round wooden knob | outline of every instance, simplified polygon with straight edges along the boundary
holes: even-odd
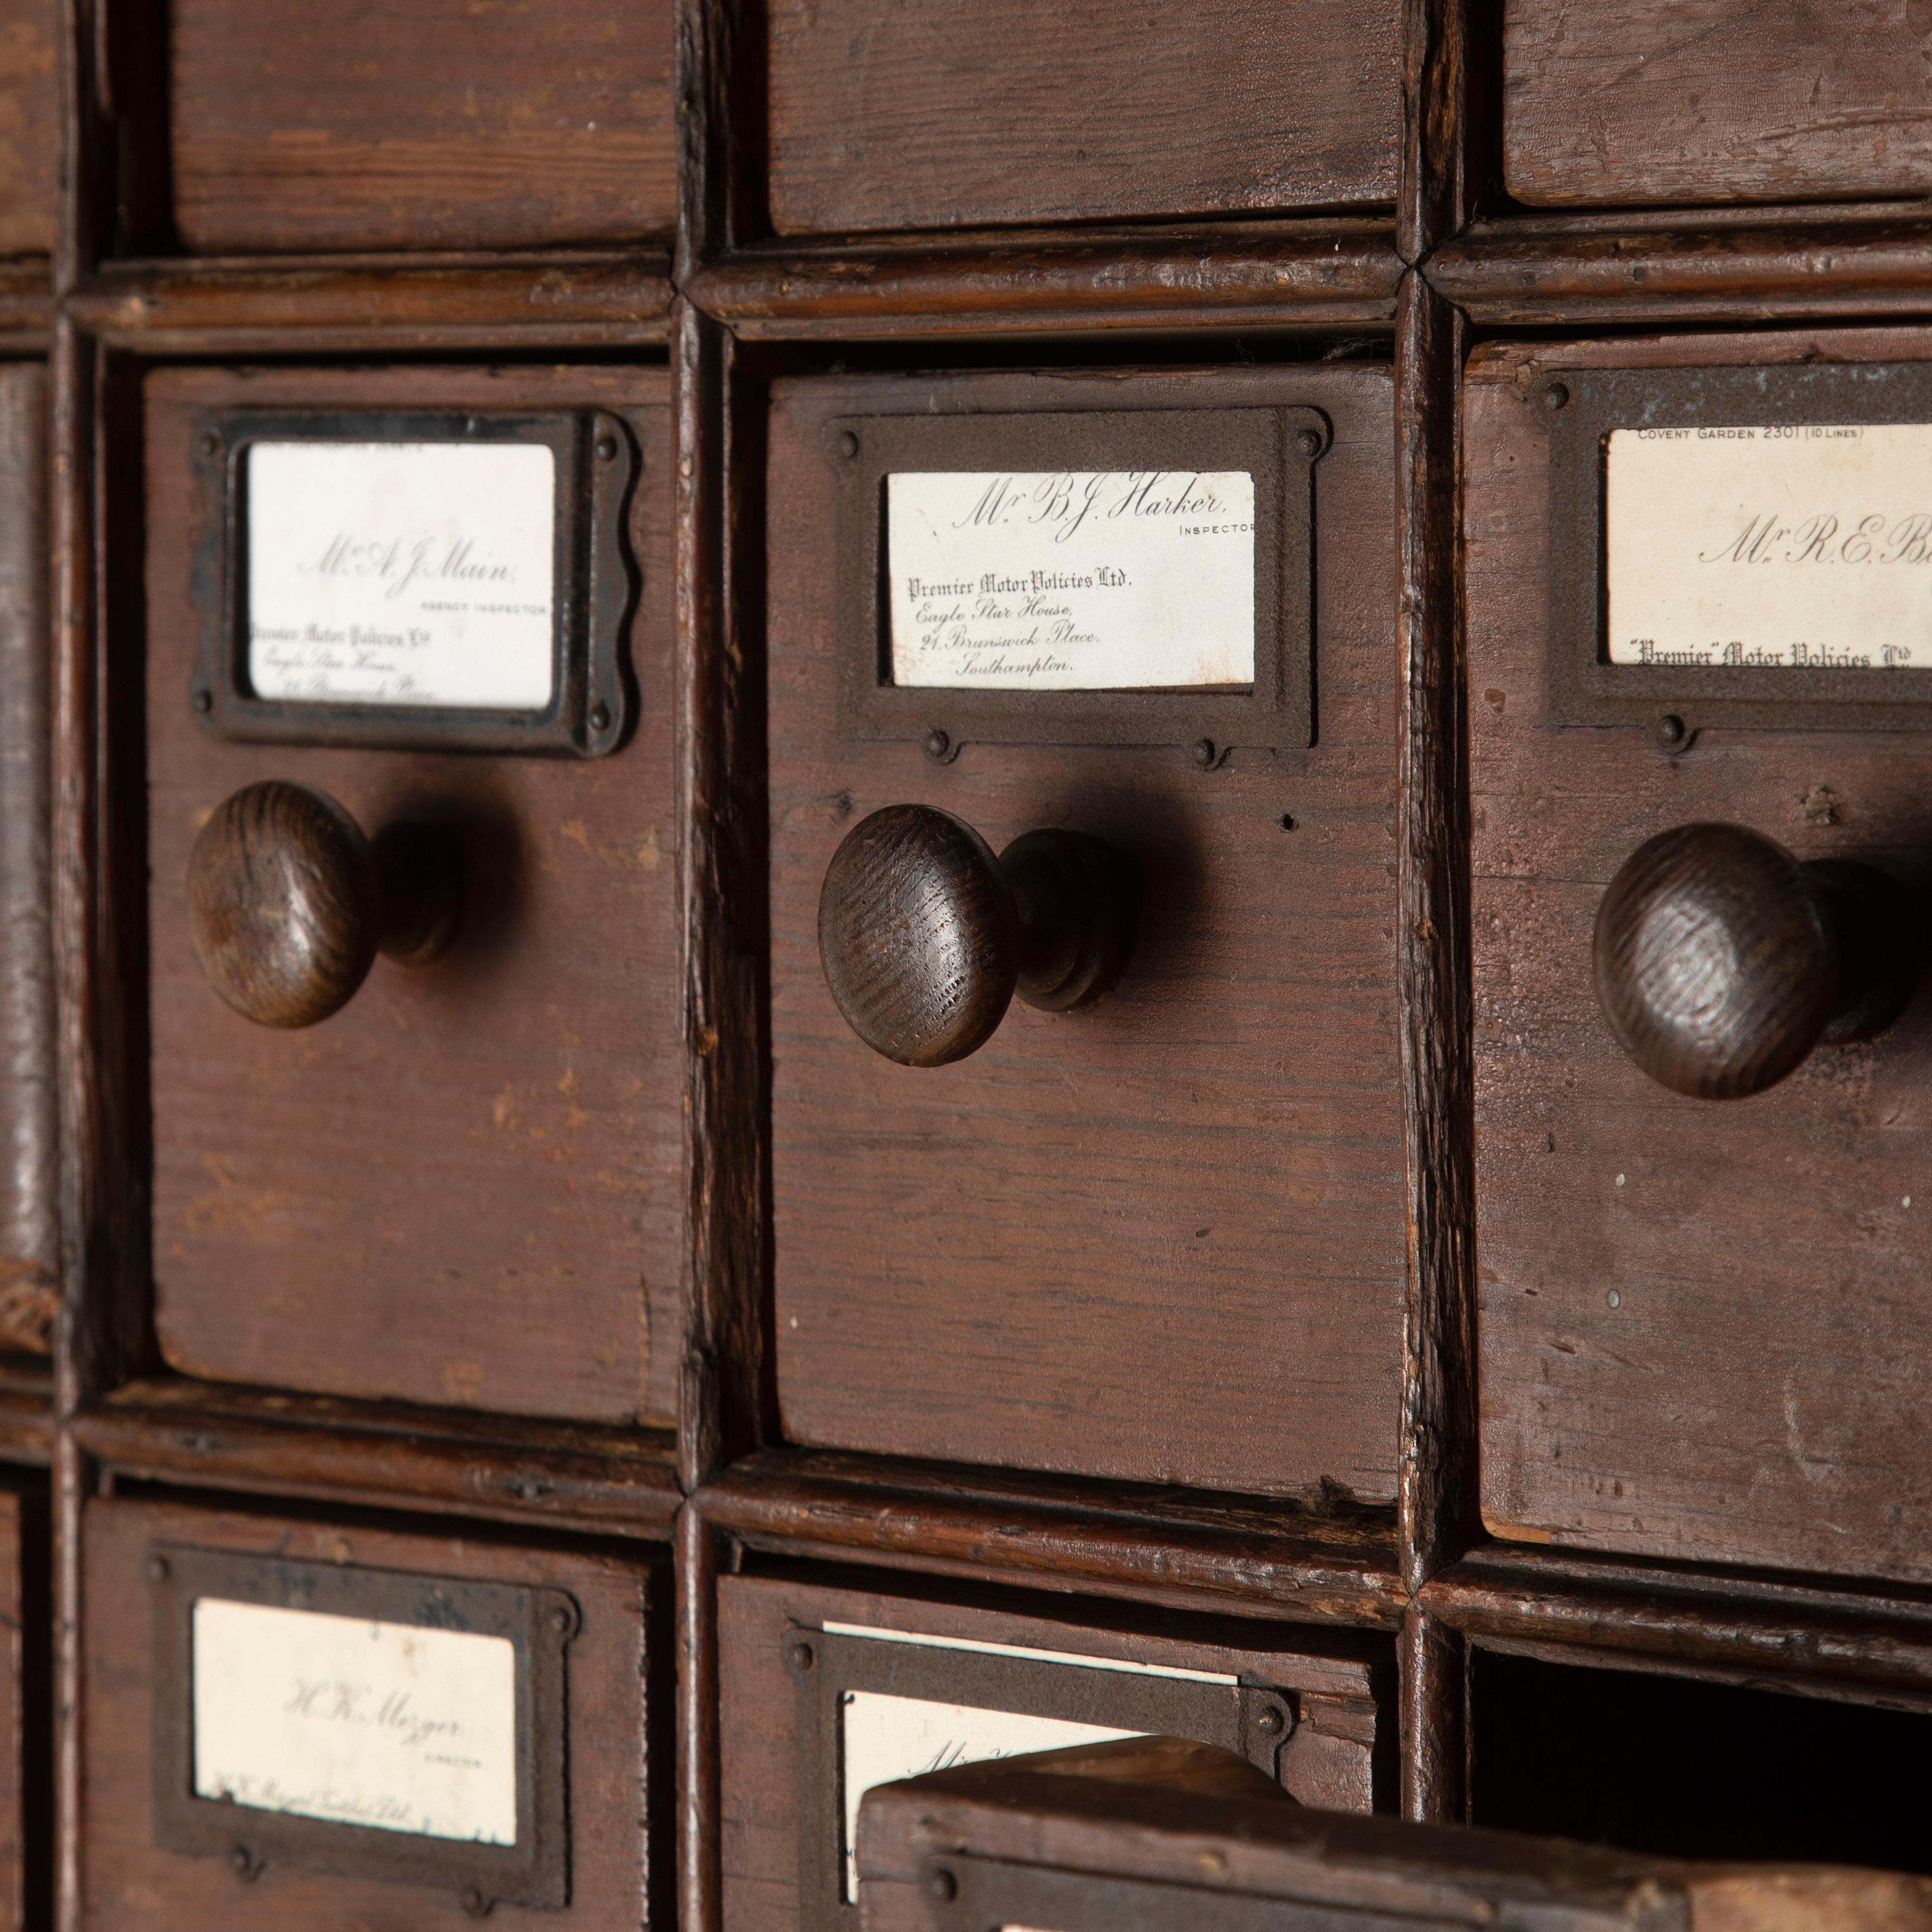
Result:
[[[1646,841],[1619,868],[1599,908],[1594,944],[1599,1001],[1620,1043],[1641,1069],[1664,1086],[1693,1097],[1726,1100],[1762,1092],[1793,1071],[1821,1041],[1838,1044],[1873,1036],[1898,1016],[1918,976],[1918,951],[1900,889],[1875,868],[1847,861],[1800,862],[1778,843],[1741,825],[1706,823],[1676,827]]]
[[[347,812],[326,794],[304,785],[274,780],[251,785],[232,795],[212,814],[191,849],[186,877],[191,940],[210,986],[226,1004],[257,1024],[290,1029],[315,1024],[340,1010],[363,983],[378,950],[409,963],[423,963],[444,950],[457,923],[459,875],[452,840],[436,828],[404,824],[386,828],[372,844]]]
[[[902,1064],[932,1067],[960,1059],[978,1049],[997,1028],[1015,994],[1042,1010],[1066,1011],[1099,999],[1117,980],[1132,934],[1132,884],[1126,863],[1102,842],[1079,833],[1048,830],[1025,833],[998,857],[970,825],[937,808],[902,804],[872,814],[846,835],[826,873],[818,913],[820,958],[832,995],[855,1032],[878,1052]]]

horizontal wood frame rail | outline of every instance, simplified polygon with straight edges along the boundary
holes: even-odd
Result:
[[[71,1432],[82,1448],[115,1475],[350,1504],[399,1507],[413,1502],[450,1513],[609,1534],[664,1536],[682,1498],[670,1436],[268,1392],[173,1378],[128,1383],[74,1418]]]

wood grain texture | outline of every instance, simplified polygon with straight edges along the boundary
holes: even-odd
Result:
[[[1229,1499],[1164,1485],[1098,1486],[1080,1479],[927,1465],[831,1452],[770,1449],[747,1457],[698,1492],[704,1514],[749,1547],[790,1557],[853,1563],[1061,1592],[1093,1592],[1162,1606],[1395,1628],[1407,1600],[1397,1580],[1392,1512],[1338,1507],[1311,1510],[1276,1499]]]
[[[1387,1652],[1358,1636],[1256,1624],[1198,1624],[1137,1632],[1112,1624],[1090,1605],[1063,1620],[1022,1600],[999,1607],[949,1602],[929,1584],[892,1595],[770,1577],[725,1576],[717,1580],[718,1672],[722,1694],[720,1826],[723,1932],[783,1932],[800,1924],[799,1833],[807,1816],[806,1780],[815,1769],[798,1733],[800,1691],[781,1650],[789,1625],[822,1626],[826,1621],[1238,1675],[1296,1692],[1300,1721],[1280,1754],[1282,1784],[1299,1802],[1336,1810],[1367,1811],[1372,1804],[1373,1741],[1378,1722],[1372,1660]]]
[[[26,1761],[23,1732],[29,1670],[44,1673],[46,1660],[32,1654],[24,1594],[28,1576],[21,1541],[27,1518],[20,1497],[8,1488],[0,1488],[0,1916],[10,1932],[25,1932],[28,1924],[29,1865],[42,1864],[51,1847],[44,1843],[31,1845],[24,1802],[29,1780],[38,1785],[46,1775],[44,1765]],[[33,1694],[46,1695],[44,1676]],[[44,1816],[34,1821],[42,1832],[48,1822]]]
[[[48,396],[44,368],[24,363],[0,365],[0,892],[4,892],[5,944],[0,950],[0,1348],[48,1352],[58,1305],[59,1244],[51,901],[50,676],[46,484]]]
[[[1644,838],[1705,818],[1748,824],[1807,860],[1864,859],[1922,894],[1932,858],[1918,745],[1912,734],[1708,731],[1675,758],[1637,730],[1554,730],[1546,723],[1549,550],[1547,441],[1523,398],[1535,368],[1925,358],[1932,344],[1920,332],[1783,334],[1488,350],[1473,362],[1466,396],[1466,522],[1473,772],[1478,1180],[1484,1520],[1495,1534],[1690,1559],[1923,1580],[1930,1576],[1926,1362],[1932,1358],[1932,1307],[1922,1291],[1932,1237],[1919,1150],[1932,1060],[1932,1016],[1922,992],[1894,1028],[1870,1045],[1821,1048],[1778,1088],[1726,1110],[1719,1130],[1708,1108],[1659,1088],[1626,1058],[1596,1007],[1591,972],[1592,923],[1610,876]],[[1814,823],[1802,802],[1819,785],[1842,802]]]
[[[340,1506],[430,1508],[445,1514],[622,1536],[664,1536],[681,1500],[670,1436],[611,1427],[590,1427],[314,1396],[303,1396],[166,1378],[129,1382],[71,1420],[70,1436],[113,1477],[309,1498]]]
[[[153,987],[155,1317],[168,1360],[188,1374],[327,1393],[598,1420],[674,1420],[682,1255],[682,1052],[673,783],[668,385],[662,371],[524,370],[160,374],[148,385],[149,910]],[[206,514],[188,482],[191,439],[206,408],[269,401],[283,406],[612,409],[630,422],[643,456],[629,531],[643,584],[629,642],[640,722],[626,748],[596,762],[248,746],[212,740],[186,698],[199,630],[191,562]],[[462,843],[470,896],[462,943],[428,968],[381,962],[357,999],[322,1028],[275,1035],[226,1011],[206,985],[190,944],[183,879],[203,816],[242,785],[271,777],[317,785],[370,827],[404,818],[444,824]]]
[[[13,0],[0,24],[0,256],[52,254],[56,240],[61,145],[58,56],[59,30],[56,0]]]
[[[774,1186],[778,1391],[787,1439],[813,1444],[1288,1495],[1335,1484],[1367,1500],[1393,1493],[1402,1238],[1394,985],[1394,677],[1390,569],[1390,388],[1385,369],[1358,364],[1238,374],[800,381],[778,388],[769,476]],[[1184,750],[972,747],[938,767],[917,745],[841,742],[834,722],[836,494],[821,426],[850,411],[1251,406],[1286,401],[1323,407],[1336,431],[1315,486],[1319,746],[1298,755],[1236,752],[1222,770],[1198,771]],[[955,812],[998,847],[1024,830],[1054,825],[1101,837],[1136,866],[1143,885],[1132,966],[1110,998],[1082,1014],[1016,1012],[971,1060],[938,1072],[893,1066],[854,1037],[824,986],[815,930],[821,881],[838,842],[872,809],[913,801]]]
[[[769,9],[770,205],[778,232],[950,228],[979,224],[1339,207],[1394,201],[1400,134],[1398,7],[1306,0],[1286,10],[1263,0],[1216,0],[1207,8],[1169,14],[1078,0],[1044,11],[1018,0],[970,7],[901,8],[886,0],[773,0]]]
[[[470,1924],[454,1894],[278,1867],[240,1881],[226,1860],[160,1850],[152,1835],[153,1730],[156,1700],[187,1695],[186,1684],[156,1682],[148,1548],[158,1539],[209,1549],[568,1591],[582,1615],[566,1665],[570,1812],[571,1905],[562,1912],[497,1904],[490,1923],[568,1929],[645,1924],[659,1887],[668,1894],[670,1875],[648,1870],[651,1806],[668,1795],[670,1768],[650,1758],[655,1702],[670,1696],[667,1642],[654,1610],[666,1586],[643,1553],[623,1557],[195,1509],[180,1504],[91,1503],[84,1528],[87,1598],[83,1691],[88,1705],[84,1811],[77,1821],[83,1892],[80,1927],[172,1932],[216,1924],[237,1932],[333,1932],[348,1924],[386,1932]]]
[[[1612,6],[1584,0],[1505,0],[1504,174],[1510,193],[1530,205],[1767,202],[1922,195],[1932,188],[1932,15],[1918,0],[1882,0],[1851,7],[1824,0],[1627,0]]]
[[[1361,1921],[1442,1930],[1485,1924],[1560,1924],[1575,1932],[1618,1932],[1634,1924],[1670,1924],[1689,1932],[1913,1932],[1932,1924],[1932,1880],[1839,1868],[1697,1864],[1508,1832],[1444,1829],[1384,1819],[1325,1816],[1271,1801],[1176,1789],[1171,1769],[1143,1748],[1114,1745],[950,1768],[878,1789],[865,1801],[859,1836],[866,1932],[904,1932],[944,1921],[921,1894],[932,1860],[969,1887],[980,1862],[1037,1869],[1042,1878],[1088,1877],[1110,1883],[1106,1922],[1132,1926],[1172,1922],[1177,1886],[1199,1898],[1202,1922],[1216,1922],[1215,1892],[1274,1902],[1280,1923],[1328,1926]],[[1028,1903],[1012,1908],[1040,1917],[1052,1910]],[[1163,1888],[1137,1898],[1135,1880]]]
[[[634,239],[670,232],[676,214],[671,8],[668,1],[550,7],[540,0],[364,0],[323,12],[250,5],[247,0],[179,0],[170,10],[168,88],[176,226],[189,250],[205,254],[533,246]]]

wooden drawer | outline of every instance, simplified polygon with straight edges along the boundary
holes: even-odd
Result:
[[[37,1479],[16,1473],[0,1489],[0,1625],[7,1638],[0,1651],[0,1924],[23,1929],[47,1922],[52,1862],[52,1716],[48,1522],[45,1486]]]
[[[1333,1810],[1367,1812],[1377,1798],[1378,1752],[1384,1746],[1385,1641],[1245,1622],[1190,1626],[1167,1618],[1156,1634],[1077,1616],[738,1576],[719,1581],[723,1908],[725,1932],[850,1932],[858,1922],[851,1826],[866,1788],[923,1768],[1056,1745],[1098,1730],[1197,1736],[1232,1751],[1300,1802]]]
[[[167,1360],[185,1372],[272,1386],[610,1420],[673,1418],[681,1258],[682,1060],[673,769],[668,382],[662,371],[532,368],[156,374],[146,388],[148,707],[155,1319]],[[214,733],[191,703],[208,601],[223,594],[205,546],[220,506],[196,455],[226,411],[312,411],[602,412],[634,445],[638,480],[628,514],[634,725],[628,741],[603,758],[241,742]],[[439,824],[460,845],[465,904],[453,944],[434,964],[411,968],[380,958],[348,1006],[320,1024],[291,1032],[242,1018],[210,990],[191,943],[186,871],[196,837],[214,809],[242,787],[272,779],[320,788],[371,836],[398,818]]]
[[[1388,371],[1364,365],[1234,373],[802,380],[780,384],[770,418],[769,620],[776,1293],[778,1393],[786,1436],[802,1443],[1283,1494],[1333,1483],[1367,1499],[1392,1495],[1404,1242],[1394,981],[1396,668]],[[1191,434],[1214,462],[1244,460],[1277,410],[1312,410],[1334,436],[1312,471],[1312,595],[1315,744],[1210,746],[1204,770],[1168,714],[1117,728],[1169,735],[1165,745],[1049,742],[1072,724],[1039,722],[1044,743],[973,740],[935,760],[920,741],[956,694],[940,691],[901,739],[856,736],[840,719],[839,670],[868,676],[865,518],[879,513],[844,480],[845,445],[894,420],[922,423],[920,467],[981,471],[1006,434],[1035,450],[1018,467],[1048,472],[1100,422],[1158,454]],[[1060,827],[1106,840],[1140,874],[1139,924],[1124,971],[1103,1003],[1080,1012],[1043,1012],[1016,1001],[989,1042],[953,1065],[900,1066],[862,1043],[830,992],[818,939],[821,890],[841,842],[875,811],[906,802],[953,814],[997,848],[1033,828]],[[1023,692],[998,730],[1036,730]]]
[[[1598,6],[1565,0],[1507,0],[1505,20],[1504,170],[1509,193],[1530,205],[1669,205],[1918,197],[1932,188],[1932,140],[1926,113],[1932,98],[1932,14],[1915,1],[1848,8],[1823,0],[1636,0],[1636,4]]]
[[[56,0],[17,0],[0,26],[0,256],[52,254],[55,243],[60,151]]]
[[[7,908],[7,944],[0,956],[0,1144],[8,1150],[0,1165],[0,1352],[46,1353],[50,1346],[58,1294],[54,1010],[50,931],[48,564],[46,502],[47,400],[44,371],[37,363],[0,364],[0,890]]]
[[[1552,527],[1552,473],[1558,438],[1546,384],[1564,385],[1564,415],[1589,407],[1595,371],[1626,371],[1618,394],[1667,428],[1690,388],[1666,389],[1675,370],[1695,370],[1710,427],[1756,423],[1746,392],[1787,423],[1930,420],[1910,399],[1932,340],[1918,331],[1515,345],[1478,352],[1466,385],[1466,519],[1474,832],[1474,928],[1483,1496],[1489,1526],[1500,1535],[1696,1560],[1924,1580],[1932,1574],[1931,1468],[1918,1365],[1932,1348],[1932,1305],[1923,1291],[1932,1239],[1920,1145],[1932,1090],[1932,1044],[1923,992],[1892,1027],[1866,1045],[1817,1046],[1787,1079],[1751,1096],[1712,1102],[1666,1090],[1626,1056],[1600,1010],[1592,970],[1594,924],[1613,874],[1653,835],[1703,820],[1742,824],[1804,860],[1865,860],[1920,891],[1929,872],[1923,732],[1833,710],[1851,699],[1808,693],[1808,716],[1698,729],[1699,700],[1679,704],[1682,671],[1660,670],[1650,712],[1593,728],[1556,725],[1563,657],[1601,648],[1564,614],[1577,605],[1578,559],[1597,554],[1593,526]],[[1687,750],[1667,749],[1656,727],[1680,711],[1692,732]]]
[[[89,1505],[84,1544],[82,1876],[86,1923],[104,1927],[334,1928],[350,1923],[382,1932],[473,1922],[568,1928],[640,1923],[668,1900],[670,1876],[650,1864],[654,1818],[673,1802],[669,1774],[650,1762],[671,1698],[662,1589],[648,1555],[620,1558],[160,1504],[114,1502]],[[338,1822],[400,1792],[444,1812],[412,1814],[448,1834],[460,1804],[490,1803],[481,1784],[432,1792],[382,1781],[409,1776],[366,1744],[338,1751],[326,1784],[304,1784],[319,1747],[265,1722],[238,1748],[218,1701],[285,1682],[312,1714],[318,1684],[336,1716],[316,1722],[334,1736],[412,1717],[432,1741],[456,1734],[486,1778],[508,1754],[488,1726],[511,1694],[469,1653],[440,1684],[429,1661],[412,1685],[375,1626],[399,1624],[475,1640],[494,1630],[500,1604],[515,1654],[500,1666],[517,1700],[514,1843]],[[334,1622],[367,1631],[370,1663],[351,1669],[331,1649]],[[518,1880],[509,1864],[536,1838],[544,1880]],[[320,1792],[332,1819],[273,1808]],[[264,1796],[196,1802],[196,1786]],[[562,1889],[544,1904],[517,1901],[544,1882]],[[224,1748],[262,1754],[245,1769],[220,1757]],[[292,1609],[301,1615],[292,1638],[274,1627]],[[413,1594],[427,1611],[398,1610]]]
[[[1128,11],[1094,0],[1042,10],[1018,0],[971,7],[905,8],[885,0],[775,0],[769,11],[770,199],[773,224],[782,234],[1331,208],[1393,203],[1399,133],[1399,8],[1307,0],[1287,15],[1262,0],[1220,0],[1191,12]]]
[[[518,247],[628,241],[670,231],[676,214],[671,8],[667,0],[633,8],[590,3],[555,8],[539,0],[416,0],[322,12],[253,5],[246,0],[182,0],[170,9],[168,107],[176,226],[188,249],[206,254]]]

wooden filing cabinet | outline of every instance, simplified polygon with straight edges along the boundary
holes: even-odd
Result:
[[[164,1357],[181,1372],[224,1380],[519,1413],[664,1423],[674,1418],[682,1192],[668,502],[670,460],[667,388],[661,370],[169,370],[146,385],[148,727],[156,1327]],[[210,712],[208,640],[229,485],[200,450],[218,423],[367,434],[384,410],[451,411],[442,434],[462,435],[465,422],[588,424],[634,476],[620,507],[625,554],[602,592],[634,702],[597,757],[479,753],[427,724],[418,750],[343,743],[342,711],[314,708],[278,743]],[[447,952],[421,967],[379,958],[362,988],[332,1018],[293,1031],[246,1018],[216,998],[193,949],[189,866],[197,836],[224,800],[264,781],[310,785],[338,800],[374,838],[392,821],[437,825],[456,843],[462,905]],[[356,505],[334,512],[358,531]]]
[[[499,1537],[308,1521],[171,1504],[110,1502],[90,1509],[84,1550],[90,1588],[85,1751],[87,1923],[105,1925],[460,1926],[476,1920],[560,1928],[641,1922],[663,1908],[670,1882],[655,1828],[671,1694],[662,1576],[646,1550],[620,1555],[522,1544]],[[290,1726],[400,1732],[388,1769],[393,1786],[299,1789],[301,1772],[326,1745],[286,1746]],[[505,1654],[500,1680],[459,1662],[460,1692],[405,1650],[413,1632],[422,1658],[440,1636],[497,1646]],[[344,1629],[311,1666],[278,1636],[275,1620],[292,1616]],[[404,1756],[440,1751],[468,1759],[469,1785],[401,1768]],[[280,1728],[227,1713],[209,1686],[278,1708]],[[379,1822],[349,1822],[373,1791],[392,1804]],[[431,1806],[419,1831],[406,1800]]]
[[[1761,375],[1795,382],[1778,405],[1782,422],[1830,424],[1858,416],[1856,393],[1907,388],[1927,346],[1916,332],[1850,331],[1605,343],[1538,341],[1486,351],[1472,360],[1466,393],[1484,1513],[1495,1532],[1670,1556],[1923,1580],[1928,1562],[1916,1479],[1925,1249],[1916,1132],[1928,1069],[1922,995],[1875,1040],[1815,1048],[1781,1084],[1721,1103],[1666,1090],[1622,1052],[1600,1007],[1592,933],[1612,875],[1653,835],[1708,820],[1744,825],[1802,859],[1874,863],[1916,898],[1928,862],[1918,736],[1904,710],[1876,719],[1857,710],[1861,691],[1808,692],[1754,727],[1712,690],[1704,668],[1636,670],[1655,701],[1612,722],[1562,724],[1562,657],[1578,646],[1561,600],[1569,538],[1551,526],[1555,450],[1546,388],[1569,376],[1566,409],[1589,407],[1591,375],[1613,370],[1647,421],[1736,425]],[[1871,952],[1912,964],[1921,943],[1908,920],[1875,934]],[[1896,393],[1876,412],[1911,419],[1911,400]],[[1669,717],[1679,718],[1688,744],[1659,738]],[[1697,392],[1664,386],[1692,370]]]
[[[1045,1603],[952,1600],[933,1584],[877,1588],[746,1574],[721,1579],[718,1612],[723,1730],[721,1786],[724,1924],[734,1932],[799,1924],[830,1932],[859,1922],[855,1822],[866,1789],[938,1762],[962,1762],[1124,1732],[1197,1736],[1229,1751],[1300,1803],[1330,1811],[1367,1811],[1389,1764],[1388,1646],[1331,1633],[1217,1622],[1101,1621]]]
[[[1391,923],[1394,688],[1387,559],[1390,390],[1386,370],[1372,363],[1318,369],[797,381],[776,394],[769,472],[773,1192],[777,1388],[785,1436],[797,1442],[1280,1494],[1339,1490],[1373,1502],[1390,1496],[1402,1234]],[[1039,438],[1040,468],[1127,466],[1046,452],[1124,421],[1154,434],[1190,418],[1214,447],[1249,451],[1256,432],[1318,437],[1316,459],[1291,458],[1282,487],[1304,494],[1312,553],[1281,561],[1281,608],[1312,612],[1293,640],[1313,702],[1301,716],[1208,719],[1183,695],[1124,723],[1037,724],[1036,743],[998,742],[1032,725],[961,713],[959,693],[902,691],[893,720],[856,724],[841,681],[868,662],[874,617],[848,587],[874,498],[844,450],[915,412],[928,426],[920,450],[878,459],[923,470],[984,467],[985,422]],[[901,803],[938,808],[998,847],[1037,827],[1101,838],[1139,875],[1132,950],[1113,990],[1086,1011],[1040,1012],[1019,1002],[971,1056],[938,1067],[896,1065],[854,1033],[828,986],[820,906],[835,853],[870,814]]]

